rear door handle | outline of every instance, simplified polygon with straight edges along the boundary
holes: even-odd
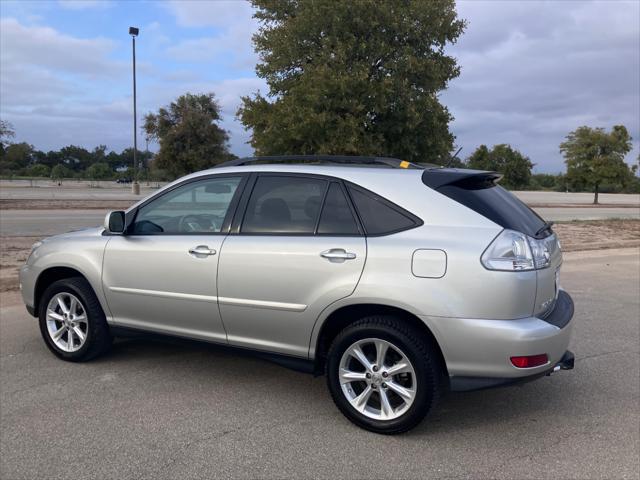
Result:
[[[351,252],[347,252],[343,249],[339,249],[331,249],[321,252],[321,256],[330,260],[351,260],[356,258],[356,254]]]
[[[216,250],[212,249],[205,245],[201,245],[196,247],[188,249],[189,254],[196,256],[207,256],[214,255],[216,254]]]

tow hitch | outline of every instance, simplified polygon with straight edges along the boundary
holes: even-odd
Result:
[[[547,373],[547,376],[551,375],[561,370],[570,370],[574,368],[575,356],[571,351],[567,351],[559,361],[555,365],[552,370]]]

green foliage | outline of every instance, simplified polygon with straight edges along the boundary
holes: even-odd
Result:
[[[541,173],[539,174],[532,174],[527,190],[536,190],[559,191],[563,191],[565,188],[564,176],[560,175],[548,174]]]
[[[461,73],[454,57],[445,55],[445,47],[455,42],[464,30],[465,22],[458,19],[453,0],[421,0],[389,1],[367,0],[340,2],[329,0],[252,0],[262,27],[254,37],[255,48],[261,60],[256,69],[258,76],[265,79],[269,86],[268,99],[259,93],[252,97],[244,97],[238,115],[245,127],[253,131],[251,144],[259,155],[280,154],[347,154],[392,156],[412,161],[443,163],[452,149],[453,136],[447,127],[452,117],[436,95]]]
[[[69,168],[62,164],[56,164],[51,170],[51,178],[54,180],[61,180],[67,178],[73,177],[73,171],[69,169]]]
[[[500,183],[506,188],[511,189],[521,189],[526,187],[529,183],[531,179],[531,170],[534,166],[528,158],[518,151],[506,144],[500,144],[494,146],[490,151],[486,145],[479,146],[467,160],[467,166],[472,169],[496,171],[504,175]]]
[[[34,150],[33,146],[23,142],[8,145],[0,159],[0,174],[5,175],[13,175],[20,174],[31,163]]]
[[[27,173],[28,176],[37,177],[50,177],[51,169],[47,165],[41,164],[35,164],[28,168]]]
[[[118,157],[118,164],[111,168],[126,167],[129,171],[126,176],[133,179],[135,176],[133,169],[133,156],[134,148],[125,148]],[[138,178],[144,178],[147,176],[150,163],[154,156],[152,152],[146,151],[137,151],[138,173]]]
[[[65,167],[65,178],[77,177],[81,178],[102,179],[114,178],[117,169],[124,167],[132,167],[133,159],[133,149],[128,148],[119,153],[112,151],[107,153],[108,146],[101,145],[90,151],[81,147],[70,145],[58,151],[43,152],[26,143],[11,144],[0,158],[0,175],[7,176],[48,176],[49,172],[43,175],[44,170],[50,171],[59,164]],[[154,153],[139,151],[137,154],[141,169],[141,176],[145,178],[148,176],[148,169]],[[94,164],[101,164],[101,167],[90,169]],[[133,179],[133,173],[129,172],[126,176]],[[104,169],[104,165],[108,167],[108,172]]]
[[[221,119],[218,106],[213,93],[198,95],[188,93],[183,95],[166,107],[160,108],[157,114],[152,113],[146,114],[143,128],[149,139],[155,139],[159,141],[160,149],[154,161],[159,169],[164,170],[173,178],[189,173],[211,167],[232,157],[228,150],[228,133],[219,127],[218,123]]]
[[[4,155],[4,153],[9,143],[9,139],[14,138],[15,134],[14,128],[12,124],[6,121],[0,120],[0,160]]]
[[[617,125],[608,133],[602,128],[593,128],[582,126],[567,135],[565,142],[561,143],[560,150],[564,156],[567,167],[567,181],[574,189],[588,189],[594,192],[594,204],[598,204],[598,194],[602,186],[606,185],[610,188],[624,188],[633,181],[635,171],[624,162],[625,155],[632,149],[631,137],[624,126]]]
[[[69,145],[69,146],[62,148],[59,153],[59,157],[67,167],[76,172],[84,171],[95,159],[91,152],[79,146]]]
[[[100,163],[95,163],[88,167],[85,172],[85,176],[89,179],[94,180],[103,180],[108,179],[113,177],[114,172],[109,166],[106,162],[98,162]]]

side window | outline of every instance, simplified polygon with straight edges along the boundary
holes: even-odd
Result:
[[[323,196],[327,185],[326,181],[317,179],[291,176],[261,176],[257,180],[249,200],[240,233],[272,233],[313,234],[317,223]]]
[[[331,183],[330,187],[328,191],[318,227],[317,234],[357,235],[360,233],[357,225],[346,197],[342,189],[338,183]]]
[[[416,221],[406,214],[402,213],[402,209],[393,206],[387,201],[373,194],[366,193],[360,189],[352,186],[348,186],[349,192],[352,198],[361,220],[368,235],[376,235],[387,234],[411,228],[416,226]]]
[[[170,235],[196,233],[206,234],[220,232],[233,197],[242,177],[219,177],[192,182],[177,188],[163,195],[140,208],[133,223],[130,228],[130,234],[161,234]]]

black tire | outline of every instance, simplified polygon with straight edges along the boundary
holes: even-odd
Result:
[[[83,277],[72,277],[59,280],[51,284],[44,292],[39,302],[39,324],[41,333],[47,347],[58,357],[64,360],[74,362],[83,362],[107,352],[111,347],[112,339],[104,312],[90,284]],[[53,297],[60,293],[70,293],[77,297],[81,302],[87,317],[87,337],[81,348],[73,352],[67,352],[57,346],[53,341],[48,331],[46,319],[48,304]]]
[[[397,434],[405,432],[417,426],[437,403],[441,394],[442,376],[440,356],[433,340],[408,325],[400,319],[393,316],[383,315],[374,315],[362,319],[346,327],[334,340],[329,350],[326,366],[326,374],[328,387],[335,403],[342,413],[355,424],[367,430],[382,434]],[[354,408],[343,393],[339,377],[340,362],[343,355],[355,342],[371,338],[382,339],[399,348],[412,364],[416,376],[415,395],[413,402],[404,414],[392,420],[380,420],[368,417]]]

